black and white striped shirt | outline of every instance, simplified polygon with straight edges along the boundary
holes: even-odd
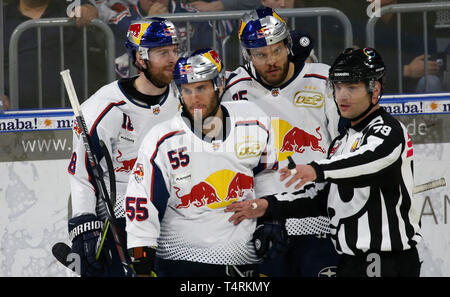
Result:
[[[310,163],[317,172],[317,182],[328,182],[314,199],[299,199],[287,202],[277,201],[274,197],[268,198],[269,206],[265,216],[278,217],[299,217],[328,214],[330,221],[331,237],[338,253],[352,255],[377,251],[399,251],[408,249],[416,245],[420,240],[420,214],[413,205],[412,194],[414,185],[413,178],[413,150],[411,140],[405,127],[382,108],[372,113],[361,122],[333,140],[328,152],[328,158]]]

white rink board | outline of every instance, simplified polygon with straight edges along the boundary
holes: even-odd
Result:
[[[56,261],[51,254],[51,248],[54,243],[60,241],[68,242],[67,229],[68,201],[70,190],[66,171],[68,160],[48,160],[44,161],[0,162],[0,171],[2,175],[0,182],[0,235],[1,252],[0,257],[0,276],[24,277],[39,276],[71,276],[71,272]]]
[[[60,241],[68,243],[67,227],[68,211],[68,200],[70,193],[67,169],[71,152],[71,114],[64,110],[51,111],[43,110],[41,114],[34,115],[26,113],[0,115],[0,262],[0,276],[70,276],[74,274],[53,259],[51,252],[53,244]],[[405,124],[413,140],[415,179],[416,186],[443,177],[450,185],[450,136],[448,129],[450,118],[450,94],[432,95],[425,97],[419,95],[411,96],[385,96],[387,100],[381,105],[390,107],[390,111],[409,123]],[[423,239],[418,248],[423,262],[421,276],[441,276],[450,277],[450,193],[448,186],[417,194],[414,198],[418,211],[422,213],[422,231]],[[32,131],[23,131],[22,126],[26,128],[28,122],[36,125],[28,124]]]
[[[68,201],[70,189],[66,171],[68,160],[49,160],[45,161],[6,162],[0,163],[0,171],[3,177],[0,181],[0,242],[1,249],[0,258],[0,276],[71,276],[71,272],[56,261],[51,254],[51,246],[58,241],[68,242],[67,231]],[[421,276],[450,276],[450,234],[449,230],[450,218],[450,194],[449,187],[447,186],[416,194],[415,199],[419,212],[424,206],[422,220],[422,231],[423,239],[419,246],[420,257],[423,261]],[[448,184],[450,180],[450,143],[444,144],[423,144],[414,146],[416,184],[424,183],[444,176]]]
[[[416,203],[418,203],[418,211],[422,211],[422,219],[421,217],[422,228],[421,233],[423,237],[422,241],[418,247],[420,256],[423,262],[421,272],[421,276],[439,277],[450,277],[450,271],[450,189],[450,143],[442,144],[428,144],[414,145],[414,158],[415,162],[414,171],[416,184],[420,184],[440,178],[444,177],[447,185],[430,191],[419,193],[415,195]]]

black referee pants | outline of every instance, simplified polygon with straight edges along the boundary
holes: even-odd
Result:
[[[344,254],[339,256],[339,259],[337,271],[337,277],[419,277],[421,264],[416,246],[412,248],[404,251],[376,252],[369,252],[359,255],[353,256]]]

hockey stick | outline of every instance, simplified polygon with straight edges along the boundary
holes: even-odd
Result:
[[[110,186],[110,192],[111,204],[114,210],[116,199],[116,183],[113,165],[110,155],[106,146],[102,140],[100,140],[100,143],[102,150],[107,166],[109,174]],[[97,261],[100,257],[104,242],[105,242],[106,236],[109,228],[110,222],[109,220],[106,220],[105,224],[102,229],[96,246],[96,259]]]
[[[444,177],[441,178],[427,183],[425,183],[421,185],[415,186],[413,190],[413,194],[415,194],[430,190],[440,187],[446,186],[446,182]]]
[[[136,275],[131,265],[131,260],[126,249],[121,242],[117,229],[113,207],[111,203],[103,177],[103,171],[91,149],[93,147],[91,141],[85,121],[81,111],[81,107],[74,88],[70,74],[70,70],[66,69],[60,73],[63,79],[68,95],[74,114],[76,120],[80,129],[82,139],[86,152],[89,164],[92,170],[94,177],[94,181],[97,187],[99,196],[103,202],[104,209],[106,212],[107,219],[106,226],[110,226],[119,256],[126,275],[136,276]]]

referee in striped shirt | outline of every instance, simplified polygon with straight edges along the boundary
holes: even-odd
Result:
[[[420,261],[416,246],[420,239],[420,215],[415,207],[412,199],[413,189],[413,150],[410,138],[404,125],[395,119],[378,104],[382,91],[385,66],[380,55],[372,47],[362,49],[346,49],[336,60],[330,69],[329,79],[340,114],[351,122],[346,132],[334,139],[330,146],[327,159],[312,162],[307,165],[296,165],[295,169],[285,168],[280,170],[282,180],[287,180],[286,187],[296,183],[297,194],[306,196],[292,201],[280,201],[276,199],[277,195],[232,204],[224,211],[234,212],[229,221],[237,224],[244,219],[263,216],[277,218],[301,218],[311,216],[328,215],[330,219],[331,238],[340,257],[337,270],[337,276],[405,276],[418,277],[420,273]],[[307,190],[312,181],[326,183],[324,190],[314,197],[307,197]]]

